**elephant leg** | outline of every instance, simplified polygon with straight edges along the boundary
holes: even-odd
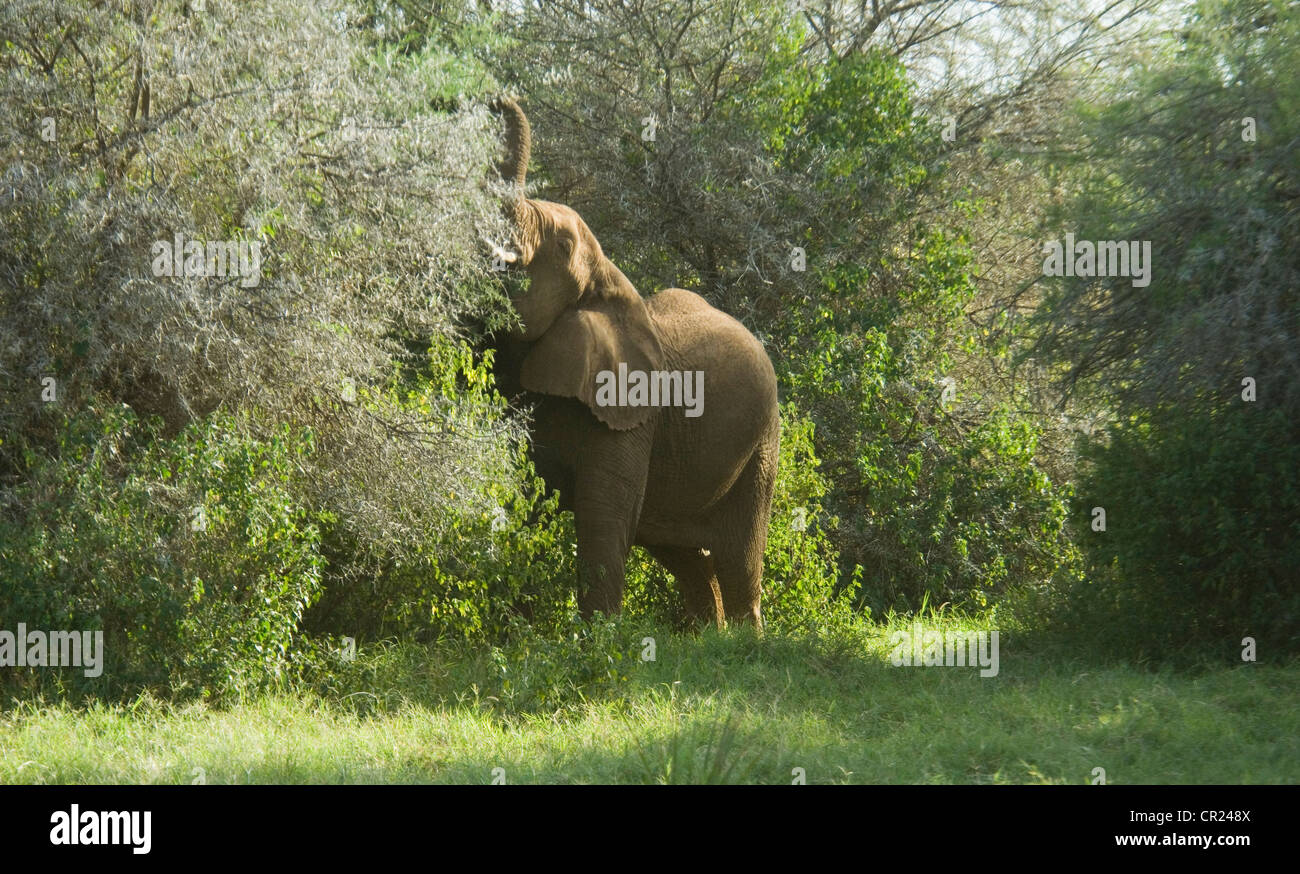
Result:
[[[754,533],[748,539],[738,538],[739,542],[721,547],[714,552],[715,566],[726,619],[738,623],[752,623],[761,630],[762,626],[761,609],[761,578],[763,547],[766,539],[766,531],[760,536]]]
[[[625,432],[606,432],[585,446],[581,466],[575,474],[574,510],[577,539],[579,576],[578,600],[581,616],[589,619],[596,610],[611,615],[620,611],[624,588],[626,559],[634,538],[645,492],[649,453],[649,434],[638,430]]]
[[[756,451],[728,497],[720,519],[719,532],[711,550],[726,617],[730,621],[753,624],[762,631],[761,605],[762,570],[776,466],[776,443]]]
[[[646,549],[676,580],[685,601],[687,622],[691,625],[700,626],[711,623],[721,627],[725,624],[722,599],[711,556],[700,548],[664,546],[651,546]]]
[[[585,522],[580,514],[576,519],[579,574],[578,605],[583,619],[590,619],[597,610],[609,616],[620,611],[625,583],[625,563],[630,540],[621,526]]]

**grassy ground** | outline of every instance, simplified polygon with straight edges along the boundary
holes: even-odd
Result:
[[[1119,663],[1101,667],[1002,635],[999,676],[981,679],[976,668],[893,667],[883,625],[836,637],[767,635],[761,642],[743,630],[687,636],[655,633],[655,661],[642,661],[642,633],[616,628],[584,643],[533,641],[502,650],[398,647],[370,649],[317,690],[269,693],[221,707],[136,700],[132,705],[79,708],[12,703],[0,716],[0,783],[181,783],[492,782],[495,774],[509,783],[791,782],[801,767],[808,783],[1089,783],[1101,767],[1110,783],[1295,782],[1300,779],[1300,664],[1246,664],[1230,667],[1151,671]]]

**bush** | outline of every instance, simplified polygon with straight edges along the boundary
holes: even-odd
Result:
[[[366,548],[340,526],[328,526],[324,554],[342,557],[328,580],[326,598],[308,617],[306,628],[318,632],[333,632],[370,640],[397,636],[429,641],[443,638],[477,642],[500,640],[514,618],[526,617],[540,629],[565,629],[576,612],[574,534],[570,515],[559,513],[556,495],[547,496],[520,443],[516,476],[486,488],[496,502],[495,510],[447,516],[436,535],[412,544],[399,553],[366,554]]]
[[[1071,588],[1069,619],[1080,635],[1118,651],[1156,655],[1172,650],[1239,657],[1242,637],[1256,637],[1264,651],[1295,650],[1300,600],[1296,591],[1300,415],[1300,262],[1296,146],[1300,139],[1292,71],[1300,60],[1300,18],[1269,1],[1204,0],[1193,5],[1159,50],[1159,63],[1135,65],[1093,97],[1066,129],[1076,148],[1044,151],[1043,173],[1062,194],[1047,216],[1049,239],[1073,232],[1078,240],[1134,241],[1150,246],[1148,283],[1138,288],[1130,276],[1073,276],[1044,279],[1038,311],[1039,349],[1055,359],[1056,371],[1084,412],[1111,422],[1101,439],[1085,442],[1076,518],[1088,561],[1084,580]],[[1089,530],[1093,506],[1106,509],[1106,531]],[[1260,389],[1257,404],[1239,397],[1246,376]]]
[[[576,565],[571,517],[558,511],[558,497],[548,496],[527,455],[526,441],[505,428],[509,411],[492,378],[492,356],[477,359],[468,345],[437,340],[429,351],[426,367],[398,374],[386,385],[358,393],[359,408],[394,411],[401,417],[422,421],[441,415],[451,436],[477,439],[483,457],[473,461],[459,478],[448,476],[443,512],[410,514],[406,540],[395,544],[386,538],[368,538],[340,519],[325,527],[323,550],[327,560],[324,597],[307,618],[307,629],[370,639],[401,636],[425,640],[447,638],[468,641],[500,640],[514,616],[528,616],[541,628],[562,629],[575,608]],[[386,481],[381,488],[343,481],[340,488],[362,494],[377,492],[395,501],[403,494]],[[399,455],[352,471],[353,478],[384,478],[387,465],[403,463]]]
[[[1300,650],[1300,590],[1295,583],[1300,560],[1300,435],[1294,421],[1279,411],[1241,402],[1210,412],[1166,407],[1115,425],[1103,438],[1088,442],[1084,451],[1085,469],[1075,513],[1088,559],[1088,576],[1073,589],[1067,616],[1080,635],[1122,651],[1155,656],[1171,650],[1239,660],[1243,636],[1256,637],[1260,647],[1276,653]],[[1092,507],[1106,509],[1105,531],[1091,531]]]
[[[791,402],[783,406],[780,460],[764,562],[764,591],[763,608],[765,623],[779,629],[822,629],[850,622],[861,579],[862,567],[855,567],[841,581],[839,571],[839,556],[831,537],[841,521],[825,509],[824,503],[830,487],[819,468],[821,464],[814,451],[814,425]]]
[[[847,265],[822,274],[823,294],[789,319],[790,353],[779,364],[788,392],[817,424],[817,446],[832,484],[825,505],[844,521],[832,535],[844,576],[860,565],[867,604],[876,609],[917,609],[925,602],[980,610],[1004,597],[1012,587],[1046,585],[1076,557],[1064,533],[1067,489],[1052,483],[1036,459],[1041,431],[994,389],[981,386],[978,357],[966,351],[977,347],[963,310],[972,292],[970,255],[961,240],[931,230],[915,238],[911,255],[890,260],[877,272]],[[872,291],[879,272],[891,272],[906,294],[885,297]]]
[[[55,452],[26,449],[27,479],[6,495],[0,518],[0,611],[7,629],[103,629],[108,659],[102,677],[93,680],[76,671],[6,674],[15,690],[118,696],[141,687],[218,696],[275,681],[289,669],[327,670],[339,656],[338,637],[499,641],[527,615],[541,634],[570,631],[575,611],[572,525],[543,490],[520,441],[504,444],[510,455],[494,450],[491,477],[467,476],[449,486],[467,493],[445,497],[459,512],[410,515],[411,542],[397,547],[354,527],[336,511],[345,497],[313,505],[320,484],[302,482],[320,471],[323,446],[315,433],[282,426],[263,438],[266,427],[247,416],[216,414],[167,438],[160,420],[142,422],[129,407],[106,402],[61,420]],[[454,397],[454,415],[441,411],[447,426],[480,431],[479,440],[500,440],[489,427],[503,417],[505,403],[490,384],[490,361],[477,361],[465,345],[437,341],[420,373],[397,372],[385,386],[359,390],[354,403],[363,414],[374,407],[421,420]],[[388,460],[381,457],[346,472],[350,498],[379,491],[398,501],[401,490],[373,486]]]
[[[329,514],[345,536],[333,537],[330,576],[360,580],[379,555],[413,563],[403,551],[445,535],[443,523],[491,511],[486,484],[505,479],[516,422],[463,393],[459,325],[472,317],[497,324],[509,309],[480,244],[501,222],[498,193],[487,183],[499,130],[472,97],[495,87],[471,54],[428,40],[413,47],[382,19],[271,0],[252,16],[240,4],[210,0],[200,15],[183,4],[163,4],[146,14],[128,4],[87,4],[78,0],[21,0],[0,10],[0,37],[12,85],[0,99],[0,374],[0,483],[28,481],[27,454],[56,458],[63,414],[96,403],[127,403],[141,419],[158,414],[166,437],[216,411],[243,413],[238,429],[250,440],[274,441],[284,427],[313,434],[313,450],[299,460],[310,469],[293,483],[295,501]],[[155,275],[154,246],[177,235],[199,242],[260,246],[256,275]],[[405,396],[416,373],[433,387],[413,404]],[[32,509],[18,501],[9,510],[19,519]]]
[[[118,695],[146,687],[170,686],[170,692],[222,693],[276,680],[287,665],[301,616],[320,592],[320,532],[315,518],[293,498],[293,482],[311,448],[311,434],[293,435],[286,428],[264,442],[246,438],[232,417],[216,417],[169,440],[157,439],[158,423],[142,423],[124,406],[88,409],[65,420],[60,433],[60,457],[29,459],[34,475],[9,497],[30,510],[23,517],[8,515],[0,525],[0,598],[6,631],[23,621],[30,630],[100,630],[104,635],[103,674],[92,680],[79,668],[15,671],[1,673],[9,692],[56,691]]]
[[[260,658],[268,678],[295,658],[326,657],[333,645],[325,635],[490,638],[521,610],[552,626],[572,599],[549,584],[564,577],[568,538],[522,458],[520,423],[488,387],[490,370],[461,340],[467,321],[495,327],[510,319],[500,281],[490,270],[479,239],[502,229],[499,193],[489,182],[500,130],[474,98],[497,90],[494,81],[459,40],[494,41],[478,29],[423,35],[390,3],[331,10],[272,0],[254,16],[225,0],[210,0],[200,16],[183,6],[161,6],[146,15],[122,3],[93,6],[73,0],[23,0],[0,11],[0,33],[14,86],[0,97],[0,157],[6,170],[0,205],[0,483],[16,485],[4,498],[0,547],[19,574],[0,587],[0,617],[59,614],[131,636],[113,643],[116,683],[238,688]],[[257,276],[155,275],[154,244],[180,233],[188,240],[259,245]],[[290,465],[271,493],[260,491],[260,467],[243,486],[200,468],[240,450]],[[201,551],[173,516],[213,496]],[[219,512],[245,513],[252,522],[225,530]],[[303,626],[319,638],[292,642]]]

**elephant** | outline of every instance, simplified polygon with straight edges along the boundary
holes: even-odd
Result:
[[[644,547],[677,581],[690,625],[748,623],[762,631],[761,597],[763,560],[779,455],[780,417],[774,368],[760,341],[743,325],[693,292],[673,287],[644,298],[609,258],[583,219],[566,205],[527,198],[524,192],[531,142],[529,122],[516,100],[500,98],[491,106],[505,126],[505,157],[497,167],[508,187],[504,207],[513,240],[494,249],[500,266],[527,272],[528,288],[511,298],[520,325],[493,337],[498,383],[505,396],[532,407],[530,438],[534,466],[549,490],[559,492],[560,508],[573,511],[577,542],[579,612],[588,619],[597,611],[610,615],[621,610],[627,557],[632,544]]]

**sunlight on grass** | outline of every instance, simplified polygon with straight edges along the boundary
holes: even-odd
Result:
[[[792,783],[802,769],[808,783],[1088,783],[1094,767],[1104,767],[1112,783],[1294,782],[1300,771],[1300,665],[1150,671],[1123,665],[1081,667],[1059,653],[1021,652],[1014,636],[1003,638],[1000,675],[981,679],[977,668],[896,668],[889,663],[888,632],[910,626],[911,619],[860,628],[857,636],[795,636],[709,631],[696,636],[660,633],[656,662],[629,659],[616,678],[583,679],[555,667],[572,653],[554,653],[555,663],[525,646],[475,660],[465,650],[387,646],[361,652],[351,678],[377,691],[364,695],[346,684],[328,692],[281,692],[225,707],[164,703],[145,697],[121,706],[15,705],[0,715],[0,783],[491,783],[495,775],[509,783]],[[926,627],[971,628],[971,620],[931,616]],[[494,672],[508,674],[518,695],[509,703]],[[547,695],[531,695],[542,682]]]

